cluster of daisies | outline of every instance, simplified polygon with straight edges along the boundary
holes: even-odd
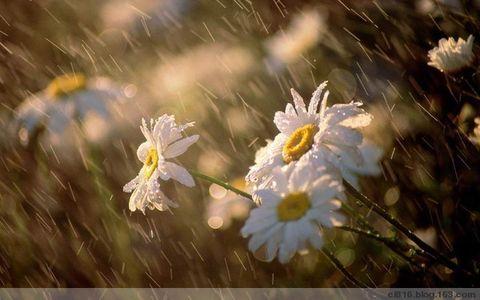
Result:
[[[275,112],[274,121],[279,133],[256,153],[255,161],[245,178],[247,184],[245,188],[252,192],[251,199],[231,197],[222,202],[222,207],[230,207],[233,202],[249,209],[249,205],[255,205],[241,231],[243,237],[250,237],[248,247],[253,252],[269,261],[277,257],[280,262],[287,263],[297,252],[310,248],[319,249],[324,245],[324,229],[344,224],[346,219],[340,210],[346,199],[344,191],[344,181],[358,187],[358,175],[376,175],[380,173],[379,161],[383,151],[364,140],[361,130],[372,122],[372,115],[363,110],[361,101],[327,106],[328,95],[327,82],[322,82],[314,92],[308,105],[298,93],[292,89],[293,104],[288,102],[284,111]],[[123,190],[131,194],[129,204],[130,211],[153,209],[163,211],[179,206],[162,191],[162,183],[171,179],[189,187],[196,186],[193,177],[187,169],[172,160],[183,154],[199,139],[198,135],[188,135],[184,132],[195,123],[178,124],[173,116],[165,114],[148,122],[143,120],[140,128],[146,140],[138,147],[137,154],[142,166],[136,177],[125,185]],[[27,98],[17,110],[19,140],[26,144],[42,129],[57,131],[72,119],[81,121],[86,114],[91,111],[108,116],[107,103],[123,96],[121,91],[105,79],[95,78],[88,80],[82,74],[65,74],[54,79],[46,89]],[[470,65],[474,60],[472,35],[467,40],[441,39],[438,47],[429,51],[430,65],[446,73],[455,73]],[[217,215],[208,222],[212,228],[219,228],[226,211],[215,207],[209,207],[209,211]],[[240,209],[242,215],[246,209]]]
[[[378,159],[374,161],[366,159],[362,134],[360,130],[371,122],[372,116],[363,110],[359,101],[346,104],[336,104],[327,108],[328,93],[325,81],[315,91],[307,107],[301,96],[292,88],[293,105],[289,103],[284,112],[276,112],[274,122],[279,131],[278,135],[263,148],[257,152],[255,162],[246,176],[246,180],[253,192],[253,198],[257,206],[251,212],[241,232],[246,237],[250,236],[249,249],[253,252],[262,252],[266,260],[270,261],[278,256],[280,262],[287,263],[296,252],[311,247],[319,249],[323,246],[323,229],[341,225],[345,222],[345,216],[339,212],[342,202],[346,200],[342,180],[347,180],[356,183],[358,174],[374,174],[379,172]],[[131,192],[129,210],[140,210],[144,212],[146,208],[164,210],[178,206],[175,202],[167,197],[161,190],[160,182],[172,179],[188,187],[194,187],[194,180],[186,169],[170,160],[184,153],[194,143],[198,140],[198,135],[189,136],[182,133],[194,123],[177,124],[173,116],[164,115],[148,124],[144,121],[140,129],[147,140],[139,146],[137,153],[138,158],[143,164],[137,176],[123,188],[125,192]]]

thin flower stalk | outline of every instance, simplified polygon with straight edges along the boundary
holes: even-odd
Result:
[[[195,177],[201,179],[205,180],[223,187],[226,189],[231,191],[239,195],[249,199],[253,201],[253,199],[252,195],[234,187],[228,183],[214,177],[206,175],[194,170],[189,170],[190,174]]]
[[[361,235],[370,239],[378,241],[386,246],[406,261],[424,271],[425,267],[413,259],[413,255],[411,255],[416,252],[416,249],[412,249],[407,245],[400,243],[398,239],[381,236],[378,232],[366,231],[362,229],[348,226],[340,226],[335,228],[355,233]],[[408,252],[412,254],[406,254],[403,252]]]
[[[350,273],[335,256],[335,255],[328,250],[322,249],[321,251],[330,261],[344,276],[356,286],[362,288],[367,288],[369,287],[365,284],[356,279],[355,276]]]
[[[343,183],[346,189],[346,191],[374,211],[392,225],[406,236],[418,246],[422,249],[427,252],[433,256],[443,265],[454,271],[460,271],[460,266],[450,260],[442,254],[429,245],[424,242],[418,237],[409,229],[392,216],[385,210],[380,206],[371,200],[356,189],[344,179]]]

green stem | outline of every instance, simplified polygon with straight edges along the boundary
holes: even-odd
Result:
[[[368,286],[361,282],[356,279],[342,264],[334,255],[334,254],[329,251],[322,248],[320,251],[324,254],[337,269],[350,281],[355,285],[362,288],[368,288]]]
[[[458,265],[451,261],[442,254],[437,251],[432,247],[424,242],[419,238],[409,229],[402,224],[392,216],[385,210],[380,206],[358,191],[350,184],[347,181],[343,180],[343,183],[346,188],[346,191],[367,206],[377,213],[411,240],[419,247],[433,256],[442,264],[450,269],[457,272],[460,268]]]
[[[375,231],[373,227],[373,226],[370,225],[364,216],[358,213],[358,211],[357,211],[348,204],[344,202],[342,202],[341,206],[342,210],[343,210],[354,218],[358,224],[358,225],[362,226],[371,231]]]
[[[223,187],[226,189],[246,198],[253,200],[253,199],[252,195],[234,187],[228,183],[220,180],[216,178],[200,173],[194,170],[189,170],[190,173],[195,177],[205,180]]]
[[[398,240],[385,237],[381,236],[380,234],[376,232],[366,231],[359,228],[355,228],[347,226],[339,226],[334,228],[346,231],[353,232],[366,237],[377,241],[384,244],[386,246],[406,261],[419,268],[423,270],[424,268],[416,261],[410,256],[403,253],[412,250],[409,246],[401,244]]]
[[[360,214],[356,210],[346,203],[342,203],[342,209],[346,212],[353,218],[354,218],[358,225],[367,229],[370,234],[373,235],[381,236],[379,232],[374,229],[368,222],[366,218]],[[426,252],[420,248],[413,249],[409,247],[406,243],[401,240],[397,238],[389,238],[383,237],[381,238],[387,239],[391,242],[398,244],[398,249],[402,249],[404,250],[408,248],[413,251],[417,254],[429,259],[433,259],[436,260],[436,257]]]

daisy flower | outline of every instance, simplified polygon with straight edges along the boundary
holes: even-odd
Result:
[[[194,180],[188,171],[178,164],[166,160],[172,159],[184,153],[193,144],[198,140],[199,136],[195,135],[183,137],[182,133],[185,129],[194,125],[194,122],[181,125],[177,125],[174,117],[164,114],[156,120],[151,119],[149,127],[144,119],[140,128],[146,140],[138,147],[137,152],[138,159],[144,164],[136,177],[124,186],[123,190],[128,193],[132,193],[129,203],[129,208],[132,212],[138,209],[144,212],[146,207],[163,211],[169,208],[178,206],[174,201],[169,199],[160,189],[159,179],[166,181],[170,179],[173,179],[188,187],[195,186]]]
[[[295,105],[287,104],[285,112],[276,112],[274,122],[280,133],[263,149],[258,154],[254,165],[250,167],[246,180],[252,183],[259,184],[268,179],[273,169],[278,166],[282,166],[301,161],[306,154],[310,162],[319,166],[323,163],[322,157],[339,167],[345,162],[349,164],[353,163],[359,166],[365,162],[358,147],[362,144],[363,136],[359,129],[368,125],[373,117],[360,108],[362,102],[352,102],[348,104],[336,104],[327,108],[328,91],[324,92],[327,83],[323,82],[314,93],[307,108],[301,96],[293,88],[291,91]]]
[[[306,10],[294,16],[292,21],[287,28],[276,33],[270,38],[265,41],[265,47],[269,55],[269,57],[275,64],[286,64],[294,62],[302,57],[303,54],[315,46],[321,39],[327,30],[328,28],[326,22],[328,17],[326,13],[319,13],[318,11]]]
[[[345,198],[343,187],[336,177],[315,168],[308,161],[304,163],[275,168],[272,173],[273,187],[255,191],[255,194],[262,199],[262,205],[252,210],[241,232],[244,237],[251,236],[248,245],[250,251],[257,254],[262,254],[268,262],[278,256],[280,263],[287,263],[297,251],[305,250],[309,246],[319,250],[323,245],[323,234],[320,228],[338,226],[344,224],[346,217],[338,212]]]
[[[43,128],[50,132],[56,134],[62,133],[72,120],[78,120],[82,121],[90,112],[98,115],[105,119],[110,117],[109,106],[110,103],[123,98],[123,93],[119,88],[107,78],[99,77],[88,79],[82,74],[78,73],[74,74],[72,73],[59,76],[52,80],[45,89],[25,99],[23,103],[16,109],[16,115],[19,140],[24,145],[28,145],[33,136],[38,135]]]
[[[439,41],[439,46],[432,49],[427,53],[430,60],[427,64],[436,68],[442,72],[449,73],[454,73],[470,65],[474,61],[473,44],[474,37],[471,34],[466,41],[460,38],[456,42],[451,36],[447,39],[443,38]]]

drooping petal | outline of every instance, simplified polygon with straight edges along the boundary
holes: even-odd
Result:
[[[192,187],[196,185],[192,177],[188,171],[184,168],[174,163],[170,162],[165,162],[164,165],[166,172],[169,176],[170,177],[175,180],[188,187]]]
[[[141,210],[143,212],[147,204],[146,202],[147,196],[148,191],[146,183],[144,181],[140,181],[139,184],[133,192],[130,198],[129,204],[129,208],[132,212],[136,210],[137,209]]]
[[[123,190],[125,192],[129,193],[133,191],[138,185],[140,180],[140,175],[137,175],[137,176],[126,184],[124,185]]]
[[[155,195],[150,198],[150,202],[152,206],[160,211],[164,211],[169,209],[171,207],[175,208],[179,206],[177,203],[170,199],[160,190],[159,190],[155,192]]]
[[[187,137],[177,141],[169,145],[165,150],[163,154],[164,158],[168,159],[176,157],[182,154],[193,144],[198,141],[199,137],[199,135],[194,135]]]
[[[164,150],[170,145],[182,137],[182,133],[185,129],[194,125],[194,122],[189,123],[182,125],[178,125],[175,121],[174,116],[164,114],[156,120],[155,125],[153,129],[153,134],[159,141],[161,146],[160,148]]]

